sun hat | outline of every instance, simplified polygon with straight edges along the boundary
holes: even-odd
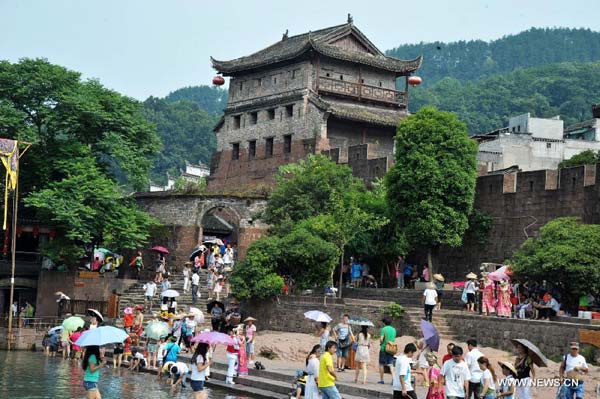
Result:
[[[477,275],[475,273],[471,272],[465,276],[467,277],[465,278],[470,279],[476,279],[477,277]]]
[[[256,321],[258,320],[252,317],[248,317],[242,321],[245,323],[249,321]]]
[[[514,365],[509,362],[505,361],[499,361],[498,363],[500,367],[503,367],[508,368],[516,377],[517,372],[515,367],[514,366]]]
[[[433,361],[437,362],[437,356],[432,352],[427,352],[425,355],[426,360],[429,361]]]
[[[444,275],[442,275],[438,273],[434,274],[433,277],[434,279],[439,281],[444,282],[445,280],[443,276]]]

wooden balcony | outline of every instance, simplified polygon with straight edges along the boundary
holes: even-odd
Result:
[[[320,92],[351,97],[359,100],[379,102],[396,106],[406,107],[407,103],[407,97],[405,92],[357,83],[339,80],[326,77],[320,76],[318,80],[318,91]]]

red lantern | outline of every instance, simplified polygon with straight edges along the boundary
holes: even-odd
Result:
[[[408,79],[408,83],[414,87],[421,84],[422,82],[422,81],[421,77],[417,76],[410,76]]]
[[[221,86],[225,83],[225,79],[222,76],[218,75],[213,78],[212,83],[217,86]]]
[[[39,226],[37,225],[35,225],[33,229],[33,236],[34,238],[38,238],[39,234]]]
[[[48,234],[49,239],[52,240],[56,237],[56,231],[54,230],[50,230]]]

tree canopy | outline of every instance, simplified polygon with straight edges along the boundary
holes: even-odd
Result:
[[[559,163],[559,168],[566,168],[579,166],[584,165],[597,164],[600,160],[600,152],[596,152],[592,150],[587,150],[575,155],[568,160],[564,160]]]
[[[558,218],[549,222],[540,229],[539,237],[529,238],[514,254],[511,263],[513,271],[519,276],[533,280],[540,283],[547,280],[558,287],[563,294],[562,298],[572,305],[577,303],[577,299],[580,295],[590,293],[595,294],[600,292],[600,225],[594,224],[584,224],[576,218]]]
[[[468,226],[468,217],[471,212],[475,193],[477,145],[468,137],[464,123],[460,122],[454,114],[437,110],[433,107],[425,107],[399,124],[396,140],[395,164],[386,176],[387,198],[393,220],[403,232],[411,246],[433,248],[442,245],[457,246],[461,244],[463,234]]]
[[[73,261],[82,254],[84,244],[109,243],[114,249],[135,248],[146,240],[149,227],[155,223],[130,200],[123,197],[127,190],[146,188],[150,158],[158,151],[160,144],[154,128],[143,116],[141,103],[105,88],[96,80],[81,81],[80,74],[42,59],[23,59],[16,63],[0,60],[0,131],[4,137],[32,142],[33,146],[21,160],[20,177],[20,190],[27,205],[36,209],[38,218],[43,222],[60,229],[63,244],[69,247],[67,260]]]

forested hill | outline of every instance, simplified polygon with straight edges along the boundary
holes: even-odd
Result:
[[[469,134],[481,133],[506,126],[509,117],[529,112],[532,116],[549,117],[560,115],[565,122],[565,126],[591,118],[591,104],[600,102],[600,62],[589,62],[585,63],[567,63],[553,64],[526,69],[519,69],[509,73],[493,76],[476,81],[462,82],[455,78],[447,77],[428,87],[416,87],[410,89],[409,109],[413,112],[425,105],[434,105],[443,110],[456,112],[461,120],[467,123]]]
[[[427,86],[447,77],[452,77],[462,81],[475,80],[496,74],[511,72],[518,68],[528,68],[552,63],[567,62],[584,62],[600,60],[600,33],[587,29],[551,28],[532,28],[519,34],[506,36],[490,42],[476,40],[447,43],[439,42],[402,45],[394,49],[387,51],[387,55],[403,59],[412,59],[422,54],[424,58],[423,64],[418,73],[423,79],[423,84]]]
[[[186,161],[196,164],[200,162],[209,165],[212,153],[216,150],[216,139],[213,129],[222,113],[227,101],[227,90],[206,86],[196,86],[179,89],[167,95],[164,99],[151,97],[144,102],[144,116],[156,125],[158,135],[162,141],[163,147],[159,154],[153,159],[150,177],[154,183],[166,184],[166,173],[169,172],[173,176],[178,176]]]

